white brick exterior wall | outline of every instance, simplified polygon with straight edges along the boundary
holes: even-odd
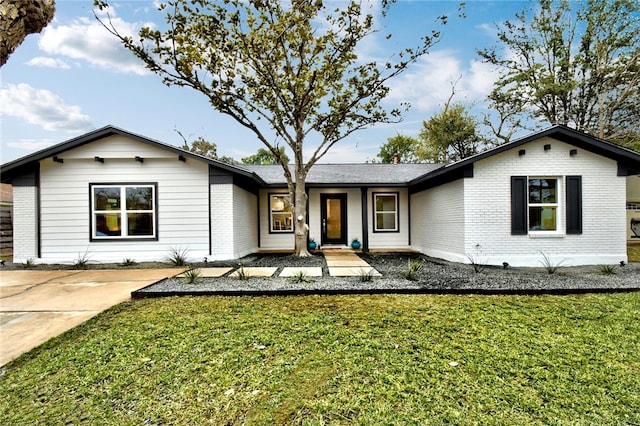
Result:
[[[240,258],[257,250],[258,246],[258,220],[257,197],[249,192],[242,189],[234,185],[233,188],[233,217],[234,223],[233,227],[234,233],[234,253],[233,258]]]
[[[465,230],[464,199],[464,183],[462,179],[411,195],[411,215],[412,247],[430,256],[461,262],[467,262],[464,252]]]
[[[211,235],[212,245],[211,260],[219,260],[230,259],[234,257],[234,231],[233,208],[233,184],[212,184],[210,189],[211,193],[211,213],[212,219]]]
[[[37,248],[38,240],[37,229],[38,231],[37,218],[37,188],[34,186],[13,186],[13,261],[16,263],[22,263],[29,259],[36,260],[38,255]]]
[[[569,150],[575,147],[547,137],[476,162],[474,168],[474,178],[464,180],[465,206],[465,253],[481,263],[500,264],[505,261],[514,266],[540,266],[543,252],[555,262],[563,261],[565,265],[616,263],[626,259],[626,220],[624,207],[626,194],[626,177],[617,177],[617,162],[579,149],[577,156],[569,156]],[[515,175],[534,177],[559,177],[559,211],[557,215],[559,230],[558,234],[540,235],[511,235],[510,178]],[[565,235],[565,177],[570,175],[582,175],[583,233],[579,235]],[[527,150],[524,156],[517,155],[520,149]],[[552,149],[545,151],[543,147],[549,143]]]

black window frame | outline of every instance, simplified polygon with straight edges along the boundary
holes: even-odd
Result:
[[[89,237],[90,242],[114,242],[159,241],[159,235],[158,182],[89,182]],[[127,187],[153,187],[153,217],[152,221],[154,234],[150,236],[142,236],[138,235],[132,236],[97,236],[94,234],[95,210],[96,212],[93,190],[94,187],[119,187],[121,192],[124,187],[126,192]],[[124,207],[119,210],[120,213],[129,211],[126,208],[126,197],[123,203]],[[127,218],[121,218],[122,221]]]

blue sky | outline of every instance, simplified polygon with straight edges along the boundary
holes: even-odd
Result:
[[[54,20],[41,33],[28,36],[0,70],[0,163],[4,163],[109,124],[177,146],[182,142],[177,130],[191,140],[201,136],[217,144],[219,154],[239,158],[255,153],[262,146],[253,135],[228,117],[213,110],[203,95],[187,88],[166,87],[156,75],[146,72],[138,60],[120,46],[115,38],[104,30],[92,15],[92,1],[57,0]],[[452,81],[458,80],[455,100],[464,103],[479,113],[497,75],[496,70],[478,60],[476,49],[495,45],[495,23],[510,19],[527,4],[522,1],[467,1],[465,20],[457,17],[458,1],[399,0],[393,7],[391,17],[379,38],[369,41],[359,54],[387,58],[391,52],[388,45],[396,43],[396,49],[416,44],[420,36],[440,27],[435,18],[443,13],[451,18],[442,29],[442,39],[426,56],[391,83],[392,91],[384,105],[390,109],[407,100],[412,106],[400,124],[377,126],[357,132],[337,144],[320,162],[327,163],[363,162],[375,157],[383,143],[396,134],[417,135],[426,119],[439,110],[450,94]],[[164,15],[156,11],[155,1],[112,1],[114,24],[123,32],[134,31],[146,23],[162,23]],[[392,33],[393,43],[382,44],[383,34]]]

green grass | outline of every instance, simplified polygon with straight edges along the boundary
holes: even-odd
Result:
[[[245,298],[168,298],[127,302],[32,351],[10,364],[0,381],[0,424],[219,424],[303,424],[307,425],[380,424],[391,425],[420,424],[640,424],[640,293],[569,296],[360,296]]]

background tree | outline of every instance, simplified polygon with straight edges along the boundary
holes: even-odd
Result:
[[[450,105],[454,91],[445,105],[443,111],[434,115],[428,120],[423,123],[423,129],[420,133],[418,146],[415,153],[419,159],[437,163],[446,163],[456,161],[476,154],[482,143],[482,137],[478,134],[476,120],[468,114],[464,106],[460,104]]]
[[[207,141],[201,136],[196,139],[189,144],[187,140],[179,130],[175,130],[182,139],[183,141],[181,148],[196,154],[230,164],[238,164],[240,163],[231,157],[225,156],[218,156],[217,151],[217,146],[215,143]]]
[[[253,164],[272,165],[279,164],[279,160],[272,152],[268,150],[263,148],[259,148],[256,154],[242,158],[242,163],[247,164]],[[278,147],[279,155],[280,159],[287,164],[290,162],[289,158],[285,152],[285,147]]]
[[[398,135],[388,138],[386,143],[381,146],[380,151],[376,156],[380,159],[381,163],[393,163],[394,159],[394,155],[398,155],[399,162],[404,163],[417,163],[421,161],[416,155],[416,149],[419,143],[416,138],[410,136]]]
[[[635,0],[589,0],[582,2],[540,0],[539,4],[517,14],[515,19],[498,26],[499,46],[477,52],[484,60],[501,68],[502,72],[489,98],[500,114],[501,124],[508,123],[518,125],[531,118],[570,126],[610,141],[640,148],[640,133],[637,124],[640,120],[640,22],[638,18],[640,3]],[[506,141],[511,135],[502,131],[514,126],[494,126],[493,131]]]
[[[384,64],[358,62],[356,50],[361,43],[377,32],[372,14],[362,10],[361,1],[349,1],[345,7],[339,8],[333,4],[326,8],[321,0],[294,0],[290,2],[251,0],[230,0],[223,2],[212,0],[172,0],[159,8],[166,11],[166,31],[144,26],[136,39],[121,35],[109,19],[100,22],[151,70],[163,77],[164,84],[189,87],[204,94],[214,109],[229,116],[249,130],[275,155],[282,167],[292,200],[294,215],[295,252],[299,255],[307,255],[306,196],[305,187],[306,177],[311,167],[338,142],[356,131],[378,123],[397,122],[402,113],[398,108],[388,112],[380,104],[389,92],[387,82],[405,71],[409,65],[425,54],[440,35],[435,31],[421,39],[416,48],[405,48]],[[281,141],[285,142],[293,153],[295,182],[290,169],[276,148]],[[383,0],[381,7],[382,20],[386,17],[393,0]],[[303,157],[304,148],[309,139],[315,142],[306,161]],[[108,1],[94,0],[99,9],[108,11]]]

